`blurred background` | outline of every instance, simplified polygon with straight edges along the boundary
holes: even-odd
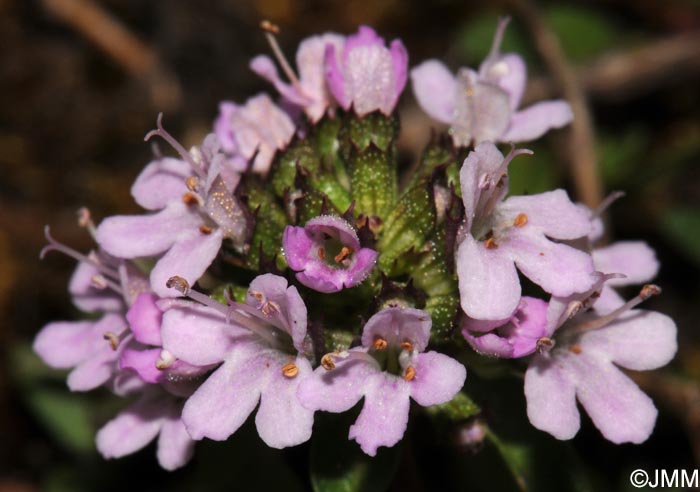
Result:
[[[577,111],[575,127],[553,133],[531,146],[537,157],[512,166],[512,191],[534,193],[565,185],[578,200],[595,205],[612,190],[627,192],[609,211],[610,239],[645,239],[657,252],[662,266],[657,282],[665,292],[645,306],[672,315],[679,327],[679,354],[671,365],[658,372],[634,376],[661,409],[656,431],[646,444],[617,446],[606,442],[587,420],[571,446],[580,458],[577,466],[595,490],[628,490],[630,470],[637,468],[700,468],[700,113],[700,1],[694,0],[529,1],[397,0],[0,0],[0,491],[167,490],[294,489],[307,489],[305,446],[283,452],[265,449],[247,427],[230,442],[199,445],[194,462],[183,470],[170,474],[158,469],[152,448],[117,462],[105,462],[94,451],[94,432],[125,404],[99,391],[84,395],[68,393],[63,374],[48,369],[30,352],[31,340],[47,321],[78,318],[65,289],[75,262],[56,253],[39,262],[44,225],[49,223],[56,238],[84,252],[92,247],[91,239],[76,223],[76,210],[87,205],[96,221],[110,214],[139,212],[128,191],[152,152],[143,139],[161,110],[168,130],[189,146],[209,131],[221,100],[243,101],[260,90],[273,91],[246,67],[252,56],[270,51],[258,27],[262,18],[280,25],[279,43],[291,60],[302,37],[327,31],[353,33],[359,24],[370,24],[386,39],[401,38],[409,50],[411,66],[427,58],[442,58],[452,69],[477,65],[489,50],[498,15],[513,15],[502,50],[522,52],[530,68],[527,101],[566,96]],[[401,99],[401,157],[408,166],[429,138],[431,122],[419,111],[409,87]],[[439,465],[420,475],[403,473],[425,453],[415,452],[401,464],[393,490],[462,490],[461,482],[445,477]],[[468,469],[470,454],[457,454]]]

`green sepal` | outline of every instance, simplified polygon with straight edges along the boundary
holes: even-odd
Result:
[[[354,153],[350,159],[350,171],[352,198],[355,202],[354,213],[378,217],[384,221],[396,202],[397,194],[397,186],[395,156],[395,150],[392,148],[385,152],[375,145],[371,144],[362,152]]]
[[[298,201],[297,212],[298,224],[303,225],[311,219],[320,215],[331,214],[336,215],[340,214],[326,194],[315,189],[309,189],[304,192],[302,196]]]
[[[455,275],[448,270],[446,259],[445,232],[443,228],[438,228],[431,239],[422,250],[423,252],[417,263],[410,273],[416,286],[426,292],[427,296],[425,310],[431,314],[432,320],[431,340],[438,342],[445,341],[449,338],[459,305],[459,297],[458,284]]]
[[[244,184],[249,208],[255,215],[255,223],[250,243],[250,247],[245,261],[246,267],[255,270],[259,268],[261,259],[260,253],[264,254],[266,258],[278,257],[278,262],[283,259],[281,254],[281,242],[284,229],[287,224],[287,217],[273,194],[255,177],[247,174]]]
[[[461,422],[477,415],[481,413],[481,409],[469,396],[460,391],[453,399],[448,402],[443,404],[430,406],[425,408],[426,413],[436,418],[445,419],[454,423]]]
[[[324,333],[325,346],[327,352],[331,352],[347,350],[351,345],[353,341],[354,335],[350,332],[338,330],[325,330]]]
[[[435,226],[436,220],[436,212],[431,181],[427,179],[422,179],[402,196],[387,218],[382,229],[382,234],[377,244],[377,249],[380,255],[378,261],[380,268],[387,273],[391,272],[392,267],[396,259],[401,255],[411,250],[417,250],[424,245]]]
[[[307,174],[318,172],[320,168],[321,160],[308,139],[294,141],[287,150],[278,155],[272,169],[270,183],[276,196],[283,198],[286,190],[290,190],[295,188],[295,179],[297,175],[297,168],[300,167],[304,169]]]
[[[349,176],[339,153],[340,149],[338,138],[339,131],[341,127],[341,119],[337,117],[330,117],[326,116],[311,129],[309,137],[313,143],[317,153],[321,158],[323,163],[332,164],[333,172],[338,183],[348,192],[350,185]]]
[[[338,136],[341,156],[347,161],[354,152],[362,152],[367,149],[372,145],[385,152],[389,150],[398,135],[399,129],[399,123],[398,119],[395,115],[387,116],[377,111],[360,118],[353,114],[346,114],[343,120]]]
[[[225,283],[215,288],[209,295],[213,299],[222,304],[227,304],[227,300],[232,298],[235,301],[241,303],[245,303],[247,292],[247,288],[230,283]]]
[[[351,203],[350,193],[344,188],[333,174],[327,171],[322,171],[310,177],[310,182],[311,186],[326,196],[331,204],[339,211],[344,211],[348,209]]]
[[[430,177],[437,168],[457,163],[457,155],[450,138],[446,134],[438,135],[433,134],[430,141],[423,151],[420,158],[418,167],[412,177],[410,186],[413,186],[418,180]]]

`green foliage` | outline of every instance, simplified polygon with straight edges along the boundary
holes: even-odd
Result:
[[[678,250],[685,254],[688,259],[692,261],[697,265],[700,265],[700,210],[688,208],[672,208],[665,212],[661,225],[663,230],[669,237],[672,243],[676,245]]]

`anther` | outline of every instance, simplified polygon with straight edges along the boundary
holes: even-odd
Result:
[[[208,235],[212,233],[212,229],[210,226],[202,225],[199,227],[199,231],[203,234]]]
[[[379,351],[381,351],[386,349],[388,344],[386,340],[380,337],[379,337],[374,340],[373,345],[373,349]]]
[[[168,279],[166,283],[166,288],[174,288],[186,297],[190,292],[190,286],[187,280],[182,277],[178,276],[173,276]]]
[[[542,337],[537,340],[536,344],[536,348],[537,352],[541,354],[550,351],[554,347],[555,343],[551,338],[547,337]]]
[[[640,296],[643,301],[653,296],[661,294],[661,288],[654,284],[647,284],[643,286],[640,292]]]
[[[580,345],[576,344],[569,347],[569,351],[577,355],[581,353],[582,351],[582,349]]]
[[[321,359],[321,365],[324,369],[328,371],[332,370],[336,367],[332,357],[330,354],[325,354]]]
[[[77,212],[78,222],[79,226],[88,230],[92,234],[94,235],[95,227],[94,223],[92,220],[90,210],[86,207],[81,207]]]
[[[276,25],[272,23],[268,20],[262,20],[260,24],[260,28],[265,31],[269,33],[277,35],[280,31],[279,26]]]
[[[116,351],[121,341],[120,337],[112,331],[108,331],[103,334],[103,338],[108,341],[110,346],[112,350]]]
[[[400,344],[401,347],[409,352],[411,352],[413,351],[413,347],[412,343],[408,341],[405,341]]]
[[[186,186],[190,191],[194,192],[196,189],[199,183],[199,179],[197,177],[193,176],[189,176],[185,181]]]
[[[293,363],[288,363],[282,367],[282,372],[284,376],[291,379],[297,376],[299,371],[298,367]]]
[[[191,192],[187,192],[182,196],[183,201],[186,205],[191,206],[199,204],[199,201],[196,195]]]
[[[521,227],[525,226],[528,222],[528,217],[525,213],[521,213],[516,216],[516,217],[513,224],[517,227]]]
[[[102,275],[96,274],[98,275],[93,275],[91,278],[91,282],[92,286],[98,289],[102,290],[106,288],[107,288],[108,284],[106,278]]]
[[[325,260],[325,251],[323,247],[319,247],[317,251],[317,253],[318,257],[322,260]]]
[[[413,365],[409,365],[406,369],[404,373],[404,380],[408,381],[412,381],[415,377],[416,375],[416,371]]]
[[[262,313],[265,317],[269,317],[275,314],[280,312],[279,305],[272,301],[268,301],[263,303],[260,309]]]
[[[496,249],[498,248],[498,244],[496,242],[493,237],[489,237],[485,242],[484,244],[487,249]]]
[[[334,258],[335,263],[340,263],[347,258],[352,254],[352,250],[346,246],[344,246],[338,254]]]

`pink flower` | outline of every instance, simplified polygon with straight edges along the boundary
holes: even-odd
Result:
[[[567,102],[559,100],[540,102],[517,112],[526,84],[526,69],[522,58],[515,54],[500,54],[500,44],[509,19],[505,18],[499,22],[491,51],[476,72],[468,68],[461,68],[455,78],[444,64],[437,60],[425,61],[411,71],[414,93],[421,107],[434,119],[451,126],[450,132],[456,146],[468,146],[473,142],[475,146],[484,141],[501,142],[520,142],[534,140],[553,128],[559,128],[568,124],[573,118],[571,107]]]
[[[406,84],[408,55],[401,40],[393,40],[389,48],[385,48],[385,41],[370,27],[360,26],[358,33],[347,37],[341,51],[335,44],[327,44],[325,53],[326,79],[331,92],[340,106],[347,110],[352,106],[357,115],[362,116],[377,110],[388,116],[392,113]]]
[[[303,405],[312,410],[320,410],[338,413],[348,410],[364,397],[363,408],[355,424],[350,427],[349,438],[357,441],[365,453],[373,457],[380,446],[392,447],[402,438],[407,426],[411,398],[423,407],[449,402],[462,389],[466,376],[466,370],[458,361],[437,352],[424,352],[428,342],[431,325],[430,315],[422,310],[406,308],[386,308],[372,316],[363,329],[362,346],[344,352],[329,354],[324,357],[323,366],[316,369],[311,377],[303,381],[299,387],[298,396]]]
[[[284,231],[283,242],[284,254],[291,269],[297,271],[296,279],[304,285],[320,292],[329,293],[335,292],[358,285],[367,277],[373,268],[377,257],[377,252],[369,248],[362,248],[355,229],[346,221],[339,217],[326,215],[317,217],[308,221],[304,227],[287,226]]]

